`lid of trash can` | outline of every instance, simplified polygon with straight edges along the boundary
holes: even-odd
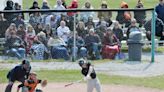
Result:
[[[129,35],[129,39],[134,40],[142,40],[142,33],[138,31],[133,31],[135,32],[131,32]]]

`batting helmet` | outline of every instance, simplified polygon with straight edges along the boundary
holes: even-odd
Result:
[[[81,66],[87,62],[83,59],[80,59],[78,62],[79,65]]]

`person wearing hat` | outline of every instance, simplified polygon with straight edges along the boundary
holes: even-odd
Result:
[[[9,71],[7,75],[7,79],[9,80],[8,85],[6,87],[5,92],[11,92],[12,88],[13,85],[15,81],[20,81],[18,82],[24,83],[24,82],[28,77],[31,69],[30,62],[27,60],[23,60],[21,64],[19,65],[18,65]],[[23,89],[21,90],[24,90],[24,86]]]
[[[93,92],[93,90],[95,87],[97,92],[102,92],[101,87],[101,85],[96,73],[94,69],[93,65],[91,65],[91,63],[83,59],[81,59],[78,61],[79,65],[82,69],[81,72],[83,76],[84,74],[84,81],[87,81],[87,92]]]

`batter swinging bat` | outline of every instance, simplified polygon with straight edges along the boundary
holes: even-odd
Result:
[[[83,80],[78,80],[76,81],[65,85],[65,87],[66,87],[70,86],[76,83],[79,83]]]

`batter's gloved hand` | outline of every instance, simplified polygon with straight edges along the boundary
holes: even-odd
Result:
[[[86,80],[90,79],[92,78],[88,75],[84,77],[84,81],[88,81]]]

